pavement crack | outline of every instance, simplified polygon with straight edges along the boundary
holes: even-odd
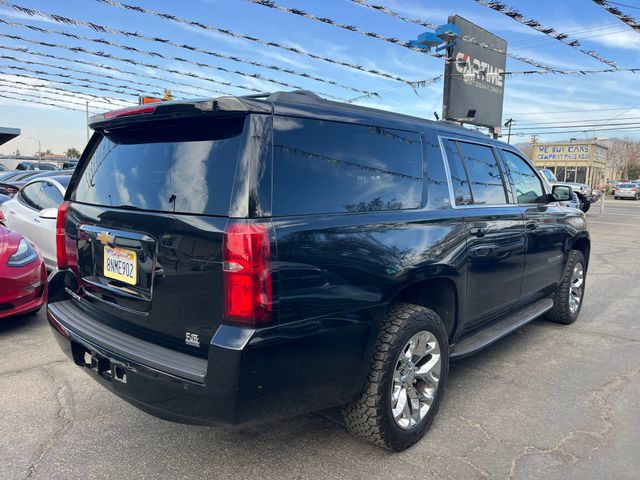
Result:
[[[33,477],[40,462],[44,456],[53,446],[67,431],[72,426],[73,422],[67,400],[65,396],[68,391],[66,384],[58,384],[58,383],[49,368],[42,368],[55,389],[54,398],[57,404],[58,408],[55,416],[61,421],[60,427],[56,430],[43,441],[37,450],[35,458],[28,467],[28,471],[25,480]]]
[[[33,366],[26,367],[19,369],[11,370],[4,372],[0,373],[0,377],[3,377],[21,373],[27,372],[31,370],[39,369],[46,370],[46,368],[51,366],[69,362],[66,358],[50,362],[48,362],[45,364],[31,365]]]
[[[571,431],[564,436],[550,448],[544,449],[533,446],[524,446],[522,453],[512,459],[509,479],[515,479],[518,465],[525,457],[537,455],[556,455],[561,461],[552,467],[575,464],[580,461],[589,461],[593,459],[597,452],[603,448],[609,441],[610,434],[614,428],[614,423],[612,419],[614,412],[609,400],[612,394],[620,390],[630,381],[632,377],[640,373],[640,369],[627,373],[621,373],[605,384],[592,392],[590,396],[594,404],[599,404],[599,419],[602,424],[602,429],[595,431],[576,429]],[[583,457],[569,451],[572,445],[580,442],[579,436],[591,437],[594,444],[591,448],[591,453]]]

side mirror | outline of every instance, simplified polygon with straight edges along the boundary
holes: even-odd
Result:
[[[57,219],[57,217],[58,209],[54,208],[44,208],[46,209],[42,209],[39,213],[39,217],[43,219]]]
[[[556,185],[552,187],[552,194],[556,197],[557,201],[561,201],[562,202],[566,201],[570,201],[572,197],[572,190],[570,186],[562,185]]]

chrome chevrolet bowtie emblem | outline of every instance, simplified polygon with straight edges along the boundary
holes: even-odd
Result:
[[[115,237],[110,235],[108,232],[101,232],[96,236],[96,240],[100,242],[105,245],[107,245],[113,243],[115,239]]]

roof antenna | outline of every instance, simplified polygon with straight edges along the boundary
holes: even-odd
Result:
[[[439,114],[438,116],[437,112],[434,111],[433,114],[437,121],[441,120],[440,119]]]

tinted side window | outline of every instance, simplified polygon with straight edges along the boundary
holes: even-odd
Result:
[[[540,180],[531,166],[523,159],[510,151],[502,150],[505,167],[514,184],[518,203],[522,204],[533,203],[538,203],[543,195],[544,191]]]
[[[385,128],[288,117],[274,117],[273,185],[273,215],[287,215],[391,210],[417,208],[421,205],[422,187],[422,161],[420,136],[416,133]]]
[[[58,188],[51,184],[47,182],[41,182],[40,201],[41,209],[48,208],[56,208],[62,203],[63,197]]]
[[[106,134],[101,140],[79,178],[72,198],[79,202],[103,206],[126,206],[144,210],[150,210],[197,214],[228,215],[238,155],[242,145],[244,118],[183,119],[129,127]]]
[[[450,173],[452,186],[456,205],[469,205],[473,203],[467,175],[456,142],[444,139],[443,143]]]
[[[40,198],[41,192],[40,194],[41,186],[42,182],[36,182],[26,186],[20,191],[19,196],[19,200],[26,205],[34,209],[40,210],[42,209],[39,205]]]
[[[458,146],[463,157],[469,180],[474,204],[485,204],[490,205],[503,204],[507,203],[507,197],[502,175],[495,156],[492,147],[459,141]]]

